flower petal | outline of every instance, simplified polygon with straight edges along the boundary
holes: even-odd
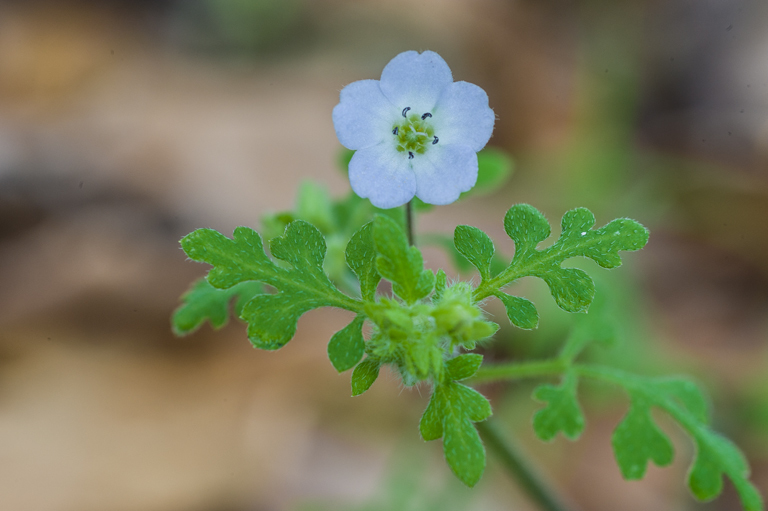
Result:
[[[415,51],[408,51],[400,54],[393,58],[382,71],[380,87],[385,96],[396,106],[401,109],[408,107],[420,115],[427,112],[431,112],[444,88],[453,82],[451,71],[447,64],[436,52],[426,51],[420,54]]]
[[[378,145],[361,149],[354,154],[349,165],[349,176],[351,186],[355,193],[361,197],[369,199],[374,206],[385,209],[396,207],[404,204],[412,199],[416,190],[416,180],[408,158],[396,150],[394,144],[385,142]]]
[[[467,82],[460,81],[451,84],[443,90],[434,109],[432,120],[435,131],[442,143],[449,144],[459,144],[469,146],[475,151],[479,151],[486,145],[492,134],[495,120],[495,115],[488,103],[488,97],[484,90],[478,86]]]
[[[392,129],[392,125],[397,121],[401,111],[385,97],[380,88],[378,80],[360,80],[352,83],[343,88],[340,94],[340,103],[334,107],[332,116],[335,130],[339,141],[349,149],[356,150],[375,145],[381,142]]]
[[[416,180],[416,195],[423,201],[430,204],[443,205],[451,203],[458,199],[460,194],[472,188],[477,181],[478,169],[478,163],[477,156],[473,148],[462,145],[438,145],[431,148],[424,154],[413,160],[413,169]]]

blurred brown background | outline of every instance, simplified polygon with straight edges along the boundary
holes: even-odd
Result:
[[[291,208],[298,183],[307,178],[325,183],[335,195],[347,194],[348,184],[336,167],[338,149],[330,114],[344,84],[375,77],[395,54],[410,49],[438,51],[458,78],[484,86],[499,120],[491,144],[509,151],[517,162],[508,187],[486,199],[467,200],[424,215],[417,228],[450,233],[458,222],[484,227],[509,255],[513,244],[504,240],[501,219],[511,203],[530,202],[555,221],[567,208],[589,206],[602,224],[617,216],[632,216],[650,227],[652,238],[644,252],[630,255],[598,290],[623,305],[629,339],[612,356],[617,364],[696,375],[714,397],[716,428],[733,437],[751,459],[756,482],[765,492],[768,482],[768,4],[760,0],[420,0],[177,0],[136,1],[6,0],[0,3],[0,508],[9,510],[246,511],[374,502],[388,492],[418,491],[386,482],[418,461],[429,474],[423,486],[460,494],[456,509],[535,509],[491,461],[484,481],[471,493],[462,492],[442,462],[440,445],[420,442],[416,426],[427,396],[402,388],[394,376],[382,377],[365,397],[349,398],[348,374],[337,375],[325,357],[325,341],[348,320],[344,312],[324,310],[303,317],[296,338],[277,354],[252,350],[239,323],[216,333],[206,326],[189,338],[173,338],[168,323],[180,295],[206,268],[185,260],[177,240],[197,226],[229,232],[238,224],[256,226],[261,213]],[[673,425],[668,427],[679,454],[671,469],[651,468],[645,482],[622,482],[610,450],[609,434],[626,407],[622,399],[586,399],[588,430],[579,442],[542,444],[531,433],[530,386],[489,389],[497,414],[568,500],[583,510],[740,509],[731,489],[713,504],[695,504],[682,485],[692,447]],[[542,323],[561,325],[532,335],[506,329],[494,357],[530,355],[562,338],[565,319],[554,310],[542,309]],[[444,255],[427,249],[428,265],[444,264]]]

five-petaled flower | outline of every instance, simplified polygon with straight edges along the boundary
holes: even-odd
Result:
[[[487,94],[478,86],[462,81],[454,82],[449,67],[437,53],[409,51],[397,55],[384,67],[380,80],[360,80],[347,85],[340,93],[340,101],[333,111],[333,122],[339,141],[346,147],[356,151],[349,164],[349,176],[352,189],[360,196],[369,199],[378,208],[391,208],[405,204],[415,196],[427,203],[441,205],[451,203],[475,185],[478,171],[477,152],[485,146],[492,134],[495,116],[488,104]]]

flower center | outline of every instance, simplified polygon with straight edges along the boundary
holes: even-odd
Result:
[[[392,133],[395,137],[396,147],[397,151],[408,154],[409,159],[413,159],[415,154],[424,154],[430,146],[438,143],[439,139],[434,133],[434,129],[429,121],[432,117],[432,113],[425,113],[421,115],[414,113],[407,115],[411,108],[407,107],[402,111],[403,121],[393,126]]]

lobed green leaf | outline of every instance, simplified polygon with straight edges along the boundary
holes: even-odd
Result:
[[[652,461],[658,466],[666,466],[672,462],[674,455],[674,450],[670,440],[655,424],[651,416],[651,407],[654,403],[640,394],[632,394],[629,410],[612,435],[612,444],[617,462],[625,479],[632,480],[641,479],[645,474],[648,462]]]
[[[696,453],[688,478],[688,484],[694,496],[701,500],[710,500],[722,492],[724,475],[731,480],[739,495],[746,511],[759,511],[764,509],[762,497],[749,480],[750,471],[744,456],[733,443],[710,429],[708,425],[708,401],[694,383],[680,378],[646,378],[633,375],[618,370],[582,366],[579,370],[582,374],[605,379],[622,385],[630,396],[630,410],[614,432],[612,442],[618,463],[625,479],[638,479],[644,475],[648,460],[662,466],[672,462],[673,449],[669,439],[655,426],[650,412],[652,407],[656,407],[668,413],[692,438],[696,446]]]
[[[208,282],[217,288],[226,289],[245,281],[259,281],[277,288],[279,293],[258,295],[244,305],[241,316],[248,324],[248,336],[256,347],[273,350],[281,347],[293,337],[299,317],[306,312],[318,307],[333,306],[359,312],[361,304],[338,291],[325,274],[322,267],[326,250],[324,238],[316,228],[307,222],[297,220],[287,227],[284,235],[273,239],[270,244],[271,253],[274,257],[290,264],[291,268],[277,266],[264,252],[262,240],[258,233],[246,227],[237,227],[232,240],[212,229],[199,229],[181,240],[182,247],[190,258],[213,266],[208,275]]]
[[[536,400],[547,403],[546,407],[536,412],[533,418],[533,428],[538,437],[545,441],[551,441],[560,431],[567,439],[574,440],[580,436],[585,426],[585,420],[577,399],[577,377],[572,373],[568,373],[560,386],[546,385],[541,385],[534,390],[533,396]]]
[[[515,255],[509,267],[491,279],[484,279],[475,292],[475,300],[481,300],[497,293],[502,287],[522,277],[531,276],[543,279],[547,284],[558,306],[569,312],[586,312],[594,297],[594,282],[584,271],[574,268],[562,268],[561,264],[566,260],[575,257],[588,257],[606,269],[621,265],[620,251],[638,250],[648,242],[648,231],[641,225],[633,220],[625,219],[614,220],[602,228],[594,229],[595,219],[591,212],[583,208],[574,209],[566,213],[562,220],[562,231],[558,240],[550,247],[539,249],[538,245],[550,237],[551,231],[550,225],[542,214],[530,205],[520,204],[509,209],[504,220],[505,231],[515,241]],[[484,254],[484,242],[474,241],[475,254]]]
[[[447,463],[456,476],[467,486],[472,487],[480,480],[485,467],[485,451],[479,436],[472,423],[485,420],[492,414],[490,404],[485,397],[473,389],[452,381],[448,380],[436,386],[420,422],[420,431],[423,438],[428,441],[443,437],[443,448]],[[468,358],[456,362],[453,369],[460,375],[470,373],[474,374],[474,367],[477,362],[477,358]],[[450,368],[447,374],[451,374]]]
[[[174,313],[172,319],[172,328],[176,335],[185,335],[197,330],[207,319],[213,328],[217,329],[226,325],[229,318],[229,306],[233,298],[237,298],[235,306],[235,315],[239,316],[244,304],[258,294],[263,293],[263,286],[257,282],[243,282],[225,290],[214,288],[206,279],[202,278],[192,284],[190,288],[181,298],[183,303]]]

